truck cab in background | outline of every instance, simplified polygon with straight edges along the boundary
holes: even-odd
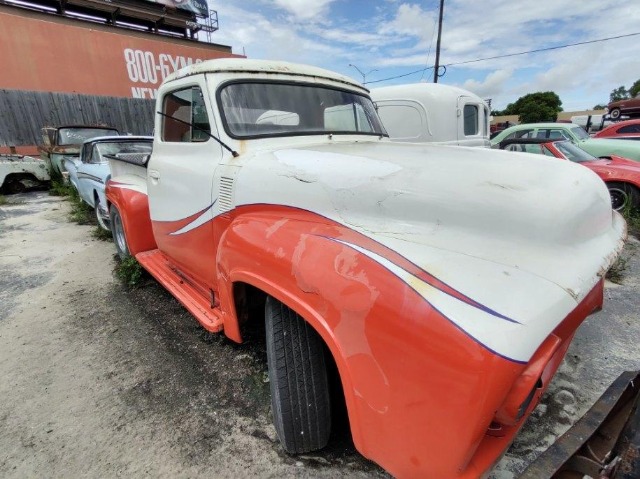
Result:
[[[417,83],[377,88],[372,89],[370,93],[380,117],[392,140],[406,142],[425,142],[452,145],[490,147],[489,133],[490,112],[486,102],[472,92],[453,86],[430,83]]]
[[[45,127],[41,129],[43,144],[39,148],[41,157],[49,166],[50,175],[54,178],[60,178],[64,170],[63,163],[65,158],[69,159],[78,157],[80,152],[80,148],[83,142],[94,137],[109,136],[116,136],[120,134],[117,129],[105,126],[73,125],[68,126],[52,127]]]

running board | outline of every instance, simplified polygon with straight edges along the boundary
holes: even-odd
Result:
[[[159,249],[136,254],[136,260],[186,308],[198,321],[205,329],[211,332],[219,332],[223,330],[223,317],[219,308],[212,307],[210,299],[204,296],[199,287],[189,281],[188,278],[178,273],[167,258]]]

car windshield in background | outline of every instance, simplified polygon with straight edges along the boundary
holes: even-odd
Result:
[[[219,92],[219,102],[226,130],[234,138],[281,136],[317,134],[350,134],[387,135],[378,117],[372,102],[368,97],[347,91],[312,85],[281,83],[248,82],[227,84]]]
[[[581,140],[587,139],[591,137],[589,135],[583,127],[578,126],[570,129],[574,136]]]
[[[125,157],[138,154],[146,155],[151,154],[152,148],[152,141],[146,141],[137,142],[129,141],[123,141],[121,142],[111,142],[97,143],[96,148],[100,157],[100,161],[105,162],[109,160],[104,155],[119,157]]]
[[[114,129],[86,128],[63,128],[58,131],[59,139],[58,145],[75,145],[80,144],[89,139],[104,136],[118,136],[119,132]]]
[[[598,159],[592,155],[583,150],[572,143],[568,141],[564,141],[560,142],[555,142],[555,147],[571,161],[576,162],[585,162],[594,161]]]

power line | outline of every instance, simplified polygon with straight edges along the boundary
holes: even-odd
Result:
[[[528,54],[541,52],[561,49],[576,46],[596,43],[635,36],[640,35],[640,32],[626,34],[604,38],[555,46],[520,52],[476,59],[446,64],[445,67],[462,65],[490,60],[512,57]],[[380,79],[367,82],[365,84],[377,83],[391,80],[401,78],[426,71],[435,68],[431,66],[403,74],[383,79]]]

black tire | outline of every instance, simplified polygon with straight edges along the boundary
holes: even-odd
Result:
[[[5,191],[9,194],[17,194],[22,193],[26,191],[25,185],[21,182],[19,178],[9,178],[5,185]]]
[[[328,378],[324,355],[324,345],[318,333],[293,311],[273,298],[267,297],[265,308],[267,358],[268,362],[273,416],[277,434],[285,450],[291,454],[303,453],[323,448],[328,442],[331,430],[331,409]]]
[[[609,112],[610,118],[614,119],[618,119],[621,115],[621,111],[619,108],[615,108]]]
[[[116,206],[111,204],[110,211],[110,222],[113,239],[116,246],[118,256],[123,260],[131,256],[129,250],[123,223],[122,218]]]
[[[613,182],[608,182],[606,184],[610,195],[612,208],[617,211],[623,211],[632,208],[640,208],[640,191],[632,185],[627,183]]]
[[[102,229],[106,231],[111,231],[110,225],[111,223],[110,218],[108,219],[102,216],[100,210],[100,204],[99,199],[96,194],[96,196],[94,199],[94,211],[98,225]]]

